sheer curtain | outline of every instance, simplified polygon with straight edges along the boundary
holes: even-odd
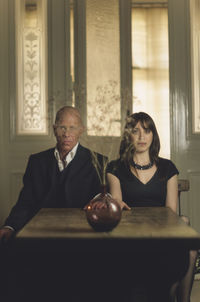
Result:
[[[144,7],[140,8],[134,7],[132,10],[132,65],[133,87],[133,112],[144,111],[151,115],[155,122],[158,130],[161,142],[161,150],[160,155],[165,157],[170,158],[170,144],[169,99],[168,48],[168,11],[166,7],[158,8],[149,8]]]

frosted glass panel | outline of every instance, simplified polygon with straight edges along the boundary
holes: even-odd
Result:
[[[170,133],[169,98],[169,82],[168,59],[168,12],[167,8],[132,8],[132,44],[133,78],[133,112],[143,111],[148,113],[155,121],[159,134],[161,142],[161,151],[160,155],[165,157],[170,158]]]
[[[190,1],[190,5],[191,27],[191,64],[192,68],[191,72],[192,78],[192,89],[193,109],[193,132],[196,133],[200,133],[200,87],[199,83],[200,75],[200,0],[192,0],[194,1]]]
[[[120,59],[119,36],[119,11],[118,0],[86,0],[86,40],[87,62],[87,127],[89,135],[104,136],[120,136],[120,120],[121,116],[120,109]]]
[[[47,134],[47,99],[46,70],[47,66],[46,45],[47,38],[46,37],[46,17],[47,11],[46,4],[46,0],[16,0],[16,56],[17,60],[16,64],[17,82],[17,134]]]

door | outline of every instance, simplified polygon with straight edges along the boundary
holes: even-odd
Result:
[[[200,204],[199,200],[200,192],[200,135],[197,130],[196,134],[193,130],[193,125],[198,107],[195,108],[194,91],[195,87],[193,86],[194,82],[198,83],[198,90],[199,88],[199,77],[194,79],[193,66],[199,66],[199,57],[194,57],[193,48],[191,42],[192,27],[190,22],[195,21],[190,14],[195,10],[199,12],[198,21],[200,14],[199,1],[179,0],[169,0],[169,27],[170,45],[169,49],[170,57],[170,89],[171,111],[171,129],[172,157],[180,172],[179,178],[189,179],[190,185],[190,189],[188,193],[182,193],[181,199],[182,213],[186,215],[190,218],[191,224],[197,231],[200,231],[200,222],[199,218],[200,212]],[[199,52],[199,43],[195,49],[198,54]],[[197,31],[194,35],[198,39]],[[196,27],[199,24],[192,24]],[[196,100],[198,106],[199,100],[200,99]]]
[[[57,108],[67,103],[66,69],[63,63],[66,59],[65,50],[66,39],[65,32],[65,1],[48,1],[44,0],[40,1],[12,0],[2,0],[0,3],[0,37],[2,42],[0,53],[0,60],[1,64],[0,73],[1,84],[0,95],[1,99],[0,104],[0,144],[1,142],[0,155],[1,176],[0,181],[0,225],[7,216],[11,208],[15,203],[22,185],[22,179],[29,155],[55,146],[55,140],[53,135],[52,126],[53,121]],[[38,68],[39,61],[47,60],[48,57],[48,84],[45,93],[46,117],[40,118],[45,120],[46,127],[45,131],[35,131],[33,123],[30,128],[31,120],[28,116],[27,112],[33,111],[35,115],[35,122],[41,113],[42,106],[38,107],[34,102],[40,102],[36,95],[39,95],[36,87],[40,86],[37,81],[35,74],[40,72]],[[38,59],[37,44],[41,47],[41,37],[38,38],[42,31],[45,31],[44,24],[42,29],[35,28],[38,22],[41,9],[44,14],[41,19],[43,19],[45,14],[48,25],[48,56],[44,56]],[[15,25],[15,20],[21,18],[25,13],[25,19],[17,40],[15,40],[16,28],[20,29]],[[22,101],[22,110],[19,112],[19,103],[26,93],[29,98]],[[26,73],[28,79],[22,88],[20,85]],[[24,48],[22,50],[18,45],[20,38]],[[24,61],[20,60],[20,53],[24,53]],[[20,113],[24,110],[22,117],[24,123],[21,123]],[[21,77],[19,69],[23,74],[20,82],[16,81]],[[23,9],[19,18],[20,11],[19,7]],[[26,28],[29,32],[24,34]],[[34,24],[32,30],[30,24]],[[51,47],[52,39],[54,42]],[[22,65],[25,61],[26,66]],[[19,56],[15,55],[19,52]]]
[[[96,151],[109,155],[110,159],[116,156],[121,132],[121,124],[127,113],[128,106],[131,106],[131,68],[128,74],[126,66],[131,66],[126,57],[126,48],[130,50],[130,35],[120,35],[119,27],[123,33],[127,31],[127,22],[119,22],[120,18],[125,21],[125,14],[118,12],[124,10],[130,1],[102,1],[36,0],[1,0],[0,5],[0,17],[1,23],[0,36],[2,43],[0,59],[1,63],[1,94],[0,113],[1,117],[0,138],[1,142],[0,159],[1,168],[0,195],[1,208],[0,215],[0,223],[2,223],[15,203],[22,185],[22,179],[29,155],[55,146],[55,140],[53,135],[52,126],[57,109],[65,105],[75,105],[81,112],[86,126],[86,130],[81,142],[86,146]],[[37,83],[33,83],[35,72],[34,66],[38,65],[40,61],[47,61],[46,113],[46,123],[47,127],[46,131],[36,133],[33,128],[27,130],[23,123],[25,121],[26,127],[31,121],[24,116],[31,107],[27,103],[31,102],[33,111],[35,99],[28,93],[28,100],[22,101],[25,94],[25,86],[35,89]],[[37,15],[42,8],[42,19],[47,18],[47,49],[41,60],[35,60],[35,47],[42,42],[36,38],[40,32],[45,31],[44,22],[40,30],[30,30],[31,26],[37,24]],[[95,34],[99,37],[98,42],[97,53],[92,52]],[[123,36],[124,44],[124,52],[120,51],[120,40]],[[23,78],[28,74],[28,81],[22,86]],[[23,37],[26,26],[28,31],[27,36]],[[20,58],[21,54],[27,54],[27,57]],[[16,26],[15,19],[21,22]],[[23,68],[23,64],[27,63],[26,58],[29,63]],[[122,93],[124,100],[122,105],[121,98]],[[23,23],[21,18],[25,18]],[[19,6],[22,11],[18,10]]]

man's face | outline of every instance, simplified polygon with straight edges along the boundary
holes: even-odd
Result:
[[[83,126],[82,126],[79,118],[76,114],[67,112],[62,115],[62,116],[58,123],[53,126],[54,130],[54,132],[57,142],[57,147],[62,157],[68,154],[73,148],[76,145],[79,140],[79,138],[83,131]]]

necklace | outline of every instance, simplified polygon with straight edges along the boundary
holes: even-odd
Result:
[[[134,168],[140,170],[145,170],[149,169],[153,166],[153,162],[148,163],[150,164],[145,165],[141,165],[137,164],[132,160],[132,163],[131,163]]]

